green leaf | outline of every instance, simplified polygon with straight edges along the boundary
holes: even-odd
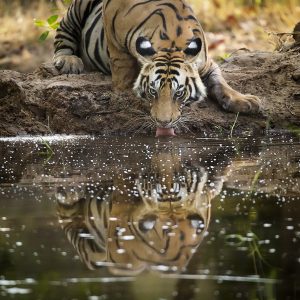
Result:
[[[66,5],[70,5],[72,1],[73,0],[65,0],[62,2]]]
[[[44,31],[46,32],[43,32],[39,38],[40,43],[41,42],[44,42],[47,38],[49,34],[49,31]]]
[[[56,30],[59,26],[59,22],[57,22],[48,26],[52,27],[51,28],[51,29]]]
[[[47,23],[50,25],[54,24],[57,20],[59,16],[57,15],[53,15],[51,16],[47,19]]]
[[[42,20],[38,20],[34,19],[34,25],[38,27],[45,27],[46,26],[46,22]]]

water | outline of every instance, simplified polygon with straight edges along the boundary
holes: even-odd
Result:
[[[64,137],[7,139],[0,139],[0,299],[86,299],[90,300],[111,299],[264,299],[271,300],[300,299],[299,275],[300,257],[299,249],[300,229],[299,213],[300,203],[300,139],[283,134],[261,138],[249,138],[233,140],[219,139],[178,138],[158,141],[152,138],[120,138]]]

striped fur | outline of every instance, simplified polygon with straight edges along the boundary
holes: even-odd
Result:
[[[150,100],[155,100],[159,95],[161,90],[168,86],[174,100],[179,102],[181,107],[191,102],[198,102],[204,99],[206,95],[206,88],[201,80],[197,69],[193,68],[192,64],[185,62],[182,53],[178,51],[172,52],[166,51],[157,54],[150,63],[145,63],[142,68],[140,73],[134,85],[134,90],[140,97],[149,99]]]
[[[112,273],[120,275],[135,275],[147,269],[152,269],[158,266],[165,266],[162,270],[172,272],[183,271],[203,239],[208,228],[211,216],[211,201],[219,195],[226,180],[232,169],[232,158],[236,153],[233,146],[229,144],[222,147],[207,147],[198,152],[175,147],[155,147],[140,157],[144,163],[142,168],[131,165],[122,160],[115,166],[113,179],[100,182],[96,184],[75,184],[58,188],[56,193],[57,205],[57,211],[61,225],[70,241],[76,250],[79,256],[89,269],[95,269],[107,265]],[[120,162],[123,167],[122,172],[119,167]]]
[[[80,0],[74,0],[70,6],[68,11],[60,23],[54,42],[55,50],[54,62],[56,67],[62,71],[62,73],[79,73],[83,71],[83,66],[88,70],[97,70],[105,74],[110,74],[109,57],[106,39],[104,30],[102,12],[102,0],[88,0],[84,1]],[[74,64],[70,64],[66,58],[70,57],[71,55],[75,60]],[[79,58],[81,58],[83,64],[81,64]]]
[[[124,89],[128,87],[133,88],[137,95],[150,101],[158,100],[160,96],[166,97],[164,89],[168,89],[169,106],[172,117],[167,112],[167,116],[153,116],[155,122],[176,121],[181,109],[187,102],[200,101],[206,96],[206,91],[199,74],[199,69],[206,63],[206,44],[202,30],[190,7],[181,0],[172,1],[154,0],[149,1],[133,0],[125,0],[121,2],[117,0],[88,0],[84,1],[74,0],[71,5],[66,15],[60,23],[55,40],[55,48],[54,65],[63,73],[80,73],[84,68],[88,70],[96,70],[106,74],[112,73],[113,84],[117,88]],[[152,116],[155,111],[155,102],[153,102]]]
[[[210,219],[210,201],[217,194],[206,187],[207,182],[207,173],[203,170],[194,170],[176,173],[173,179],[169,181],[170,177],[164,178],[168,174],[161,173],[141,174],[137,177],[133,174],[127,174],[130,179],[113,183],[116,189],[100,186],[91,193],[91,189],[78,193],[75,187],[68,190],[59,190],[56,195],[57,201],[57,210],[60,222],[69,240],[76,250],[81,259],[89,269],[96,269],[107,265],[111,272],[118,275],[136,275],[146,269],[162,265],[166,267],[162,270],[172,272],[183,271],[194,252],[202,240],[207,229]]]

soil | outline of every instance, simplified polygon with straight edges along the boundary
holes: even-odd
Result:
[[[138,99],[130,92],[116,94],[112,90],[110,78],[98,73],[92,73],[77,75],[59,75],[50,64],[44,64],[34,72],[26,74],[8,70],[0,71],[0,136],[9,136],[35,134],[141,134],[151,132],[155,133],[155,128],[145,128],[145,116],[149,115],[149,107],[145,101]],[[186,107],[183,114],[189,115],[189,119],[182,128],[176,129],[176,133],[192,132],[202,134],[230,132],[235,121],[234,133],[251,133],[264,130],[270,126],[276,129],[286,128],[300,125],[300,52],[298,47],[292,47],[282,52],[237,52],[225,61],[221,66],[224,75],[232,87],[244,93],[249,93],[259,96],[263,102],[263,113],[254,115],[238,115],[226,112],[209,99],[200,107]]]

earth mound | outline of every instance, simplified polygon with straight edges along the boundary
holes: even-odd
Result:
[[[149,114],[149,106],[146,101],[138,99],[130,92],[122,93],[113,93],[110,78],[98,73],[92,73],[77,75],[59,75],[50,63],[43,65],[33,73],[25,74],[7,70],[0,71],[0,136],[10,136],[32,134],[138,134],[155,132],[155,128],[147,121]],[[203,134],[216,132],[221,133],[229,133],[234,125],[234,131],[241,133],[246,132],[251,133],[269,128],[281,129],[300,125],[300,57],[299,48],[295,47],[283,52],[237,52],[221,64],[221,68],[225,77],[231,86],[241,92],[253,94],[259,96],[263,102],[263,113],[255,115],[238,115],[226,112],[220,108],[217,104],[209,99],[199,107],[186,107],[184,112],[188,117],[182,125],[176,129],[176,134],[188,132]]]

